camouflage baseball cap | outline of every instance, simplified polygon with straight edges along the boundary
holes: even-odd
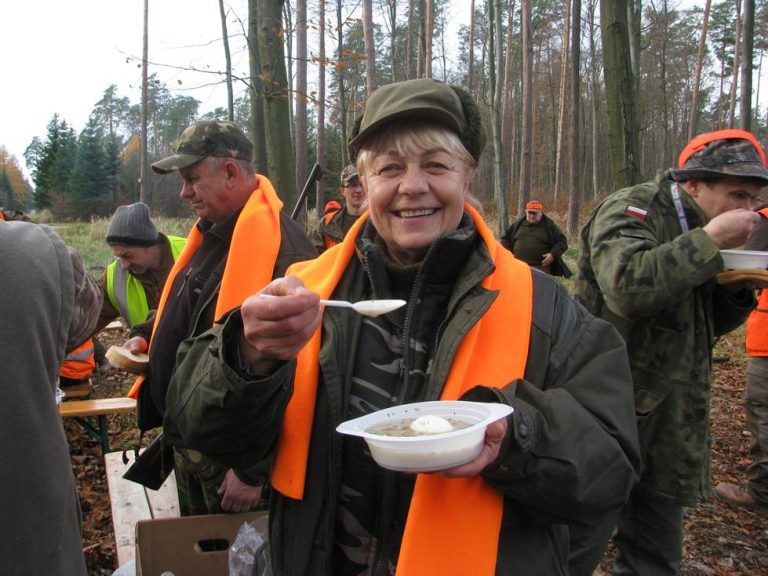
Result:
[[[724,130],[701,135],[691,141],[681,153],[678,163],[679,167],[668,171],[675,181],[684,181],[700,178],[711,178],[736,177],[762,180],[768,185],[768,170],[765,163],[765,155],[758,141],[752,134],[739,130]]]
[[[429,79],[414,79],[386,85],[374,91],[368,99],[363,113],[357,118],[351,132],[348,147],[350,158],[354,160],[364,141],[382,127],[395,120],[412,119],[432,121],[442,125],[457,134],[471,155],[478,160],[485,146],[485,133],[477,105],[467,92],[456,86],[452,86]]]
[[[352,164],[348,165],[342,170],[340,178],[340,183],[343,184],[352,179],[358,177],[358,172],[356,166]]]
[[[208,156],[227,157],[248,160],[252,159],[253,146],[246,136],[234,123],[227,121],[200,121],[191,125],[184,130],[176,145],[175,154],[152,164],[152,168],[156,173],[165,174],[190,166]]]

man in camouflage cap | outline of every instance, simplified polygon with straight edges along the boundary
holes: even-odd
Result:
[[[189,201],[198,218],[189,233],[184,251],[180,254],[167,280],[154,322],[133,326],[132,337],[124,346],[134,352],[149,352],[148,372],[128,394],[137,398],[139,428],[143,431],[163,425],[166,442],[175,446],[174,463],[182,515],[245,511],[254,507],[260,498],[264,475],[264,465],[235,470],[222,465],[199,452],[183,449],[189,443],[178,434],[176,423],[178,411],[166,400],[169,390],[194,385],[191,378],[174,379],[172,375],[190,370],[180,349],[180,344],[194,346],[222,315],[241,304],[243,297],[259,290],[275,277],[282,277],[290,264],[315,257],[316,253],[302,228],[282,211],[282,204],[268,179],[256,173],[251,161],[253,146],[243,132],[230,121],[198,121],[184,130],[172,155],[153,164],[152,169],[160,175],[178,171],[181,177],[181,197]]]
[[[324,215],[320,218],[317,229],[313,235],[313,242],[319,253],[341,242],[349,229],[364,211],[367,205],[366,194],[359,179],[356,166],[350,164],[343,169],[340,178],[340,193],[344,199],[344,206],[336,210],[330,210],[326,209]]]
[[[737,129],[703,134],[688,144],[679,157],[678,167],[665,171],[657,180],[619,190],[599,204],[582,230],[576,287],[578,299],[593,313],[614,323],[627,341],[635,390],[635,404],[643,464],[640,480],[619,518],[606,518],[604,524],[572,531],[571,575],[592,574],[614,526],[618,527],[613,539],[618,551],[614,574],[675,575],[680,567],[683,536],[683,506],[694,506],[709,490],[709,414],[712,347],[717,337],[741,325],[755,304],[754,291],[742,285],[719,285],[715,279],[724,266],[720,250],[743,245],[760,217],[754,211],[761,188],[768,183],[764,151],[752,134]]]

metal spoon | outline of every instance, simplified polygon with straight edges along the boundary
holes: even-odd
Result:
[[[321,299],[319,304],[330,307],[340,307],[351,308],[361,315],[372,317],[376,317],[393,311],[407,304],[406,300],[394,299],[368,300],[359,301],[354,303],[341,300],[329,300]],[[270,294],[261,294],[262,297],[275,298],[280,297]]]

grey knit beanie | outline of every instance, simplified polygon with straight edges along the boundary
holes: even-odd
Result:
[[[109,223],[106,236],[106,242],[111,245],[148,246],[156,244],[159,240],[159,236],[155,226],[151,220],[148,206],[141,202],[118,207]]]

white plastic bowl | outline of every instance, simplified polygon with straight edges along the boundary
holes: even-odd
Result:
[[[768,269],[768,252],[745,250],[721,250],[720,252],[723,258],[725,269]]]
[[[344,422],[337,427],[338,432],[364,438],[374,459],[380,466],[391,470],[411,472],[427,472],[441,470],[461,465],[474,459],[481,452],[486,427],[491,423],[512,413],[513,407],[503,404],[457,401],[432,401],[395,406]],[[388,436],[367,432],[369,428],[384,421],[425,416],[432,415],[460,420],[469,423],[469,427],[444,433],[405,437]]]

